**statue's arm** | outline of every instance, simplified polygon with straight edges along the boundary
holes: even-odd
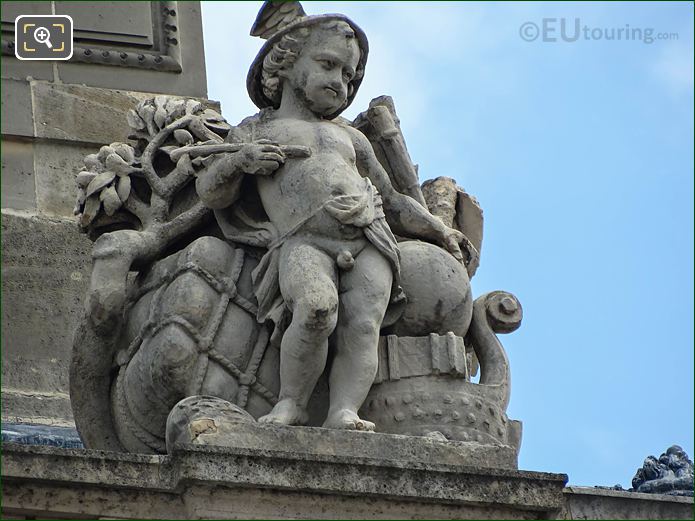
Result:
[[[370,179],[381,194],[387,219],[394,233],[406,237],[421,239],[439,244],[451,252],[458,260],[463,261],[463,257],[458,243],[463,239],[463,235],[459,232],[444,225],[442,221],[431,214],[420,204],[410,197],[395,190],[387,173],[379,162],[368,139],[360,131],[349,128],[356,154],[357,168],[361,175]]]
[[[245,174],[265,176],[269,175],[279,168],[285,161],[285,152],[277,145],[264,140],[260,140],[256,142],[241,144],[238,151],[218,154],[216,158],[205,170],[198,174],[196,181],[196,190],[204,205],[213,209],[221,209],[233,204],[238,198],[242,180]]]
[[[203,204],[209,208],[216,209],[224,208],[235,202],[238,197],[240,185],[243,177],[243,172],[235,155],[231,153],[220,154],[203,172],[200,172],[196,180],[196,190]]]

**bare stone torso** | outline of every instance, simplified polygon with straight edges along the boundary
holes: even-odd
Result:
[[[360,228],[342,224],[323,211],[316,212],[327,200],[341,195],[361,193],[364,182],[356,167],[355,150],[349,133],[337,124],[328,121],[312,122],[290,119],[275,119],[256,128],[256,139],[267,139],[283,145],[302,145],[311,148],[311,156],[307,158],[287,159],[284,165],[271,175],[257,178],[258,190],[266,213],[281,235],[293,230],[296,225],[315,213],[301,228],[301,233],[309,233],[331,238],[352,239],[362,235]]]

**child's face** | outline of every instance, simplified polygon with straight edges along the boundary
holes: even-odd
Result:
[[[321,116],[331,114],[340,109],[346,101],[348,92],[348,86],[355,74],[360,55],[358,45],[355,38],[347,38],[342,34],[318,28],[313,30],[303,47],[299,57],[290,71],[286,72],[283,88],[291,88],[295,91],[296,97],[304,103],[314,113]]]

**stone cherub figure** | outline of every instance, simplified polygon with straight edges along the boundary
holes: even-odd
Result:
[[[399,286],[399,248],[393,233],[440,244],[459,260],[464,260],[459,245],[464,239],[462,232],[446,226],[413,199],[395,190],[365,135],[337,117],[352,102],[363,77],[368,50],[367,40],[361,29],[343,15],[304,16],[300,6],[266,2],[251,33],[269,37],[252,66],[248,79],[249,92],[262,113],[244,121],[227,135],[227,142],[244,143],[237,151],[219,155],[196,180],[197,193],[205,205],[213,209],[228,239],[243,242],[243,234],[235,231],[227,216],[239,198],[242,178],[250,176],[269,221],[263,225],[272,235],[267,251],[253,275],[261,322],[270,317],[278,324],[290,322],[282,334],[280,353],[280,390],[278,404],[258,421],[293,425],[307,423],[307,401],[326,365],[329,337],[335,332],[335,355],[329,377],[330,403],[324,427],[373,430],[375,424],[360,419],[357,414],[376,376],[379,332],[388,307],[403,299]]]
[[[473,299],[470,285],[482,242],[482,211],[474,199],[449,178],[430,179],[422,185],[408,153],[391,97],[377,97],[352,123],[339,116],[352,103],[364,73],[369,48],[363,31],[347,18],[338,14],[306,16],[298,2],[264,3],[251,34],[267,39],[249,70],[246,88],[261,112],[232,127],[205,101],[164,96],[145,99],[127,113],[130,143],[112,143],[85,157],[85,169],[76,176],[79,192],[76,210],[82,229],[94,240],[92,273],[84,317],[75,334],[70,371],[71,405],[78,430],[87,448],[161,454],[180,442],[224,444],[238,422],[320,426],[381,432],[501,445],[519,449],[521,424],[505,416],[510,393],[507,357],[495,334],[515,331],[522,319],[521,305],[513,295],[498,290]],[[472,383],[479,362],[480,382]]]

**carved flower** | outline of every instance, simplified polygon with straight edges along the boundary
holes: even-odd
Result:
[[[78,174],[76,180],[79,190],[75,214],[80,216],[80,225],[85,228],[95,219],[102,207],[105,214],[111,217],[118,210],[129,197],[131,190],[131,183],[130,174],[139,170],[133,147],[124,143],[113,143],[110,145],[101,147],[98,153],[86,156],[84,160],[85,170]]]
[[[186,115],[199,115],[204,125],[209,129],[218,134],[226,134],[231,127],[218,112],[205,107],[200,101],[193,99],[183,99],[166,96],[157,96],[140,102],[135,110],[130,110],[127,115],[128,124],[134,131],[134,138],[150,139],[162,129],[174,121]]]

